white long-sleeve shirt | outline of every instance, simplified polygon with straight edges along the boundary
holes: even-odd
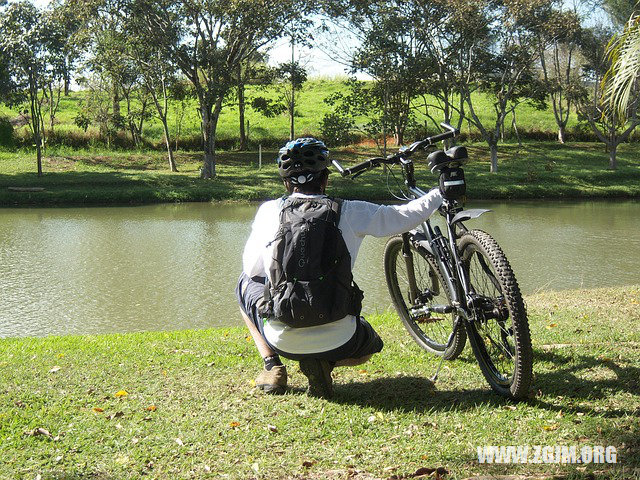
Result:
[[[434,189],[424,196],[401,205],[381,205],[363,201],[354,201],[344,200],[342,205],[339,226],[350,254],[353,269],[361,243],[366,235],[384,237],[402,233],[417,227],[436,211],[443,201],[439,190]],[[303,328],[292,328],[272,319],[264,324],[264,333],[267,341],[277,348],[288,353],[303,354],[318,353],[338,348],[349,340],[355,332],[356,320],[353,314],[329,324]],[[253,223],[251,232],[243,253],[243,271],[250,277],[267,277],[272,255],[268,246],[275,237],[279,227],[279,218],[283,200],[279,199],[263,203],[259,208]],[[291,197],[312,198],[319,196],[294,193]]]

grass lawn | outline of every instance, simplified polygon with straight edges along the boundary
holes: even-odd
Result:
[[[321,121],[325,115],[334,109],[323,101],[335,92],[347,92],[343,78],[314,78],[305,83],[296,100],[296,131],[298,136],[321,135]],[[83,91],[71,92],[70,97],[62,97],[56,120],[57,141],[66,144],[101,144],[97,125],[91,125],[86,133],[73,122],[82,109],[82,102],[87,93]],[[247,106],[246,119],[249,123],[249,139],[255,146],[259,143],[274,145],[288,138],[289,118],[286,112],[273,118],[268,118]],[[550,103],[544,110],[537,110],[525,102],[518,109],[518,129],[522,135],[532,135],[536,138],[554,138],[557,133],[557,128]],[[217,132],[218,141],[227,144],[238,144],[239,118],[237,105],[230,103],[224,107],[219,120]],[[196,99],[186,100],[183,115],[180,140],[183,145],[195,145],[200,134],[200,119]],[[474,102],[476,110],[485,125],[491,125],[493,112],[492,100],[484,94],[476,94]],[[162,125],[155,117],[144,123],[143,134],[145,140],[162,148]],[[279,96],[274,87],[266,88],[248,85],[246,93],[247,105],[254,98],[261,96],[274,100]],[[171,106],[168,119],[171,134],[175,137],[182,108],[177,102]],[[413,119],[418,126],[426,124],[436,128],[425,116],[420,107],[413,111]],[[12,119],[18,116],[19,108],[9,109],[6,105],[0,104],[0,115]],[[577,116],[571,115],[569,123],[569,133],[578,129]],[[28,126],[22,126],[17,133],[22,138],[29,138]],[[462,133],[477,133],[475,129],[471,129],[465,124]],[[126,102],[121,100],[121,114],[126,115]],[[356,120],[361,125],[368,121],[364,116]],[[135,99],[132,104],[139,109],[139,103]],[[507,125],[506,134],[511,135],[511,130]],[[152,106],[149,112],[154,113]]]
[[[275,151],[264,151],[263,168],[259,171],[257,152],[220,152],[217,158],[217,177],[213,180],[201,180],[198,175],[202,157],[196,153],[179,153],[177,158],[179,173],[169,173],[165,157],[161,152],[135,152],[117,151],[107,152],[58,150],[49,152],[44,161],[44,175],[39,179],[35,174],[35,155],[31,152],[0,152],[0,206],[33,205],[85,205],[132,204],[185,201],[239,200],[261,200],[281,195],[283,190],[274,165]],[[489,174],[489,151],[483,144],[469,144],[470,161],[465,168],[469,198],[585,198],[636,197],[640,195],[640,144],[627,144],[620,146],[618,171],[607,170],[608,160],[600,145],[591,143],[576,143],[561,145],[551,142],[530,142],[521,147],[510,143],[500,146],[499,173]],[[334,173],[330,181],[330,193],[338,196],[374,200],[391,199],[387,189],[387,179],[381,169],[352,180],[343,179]],[[347,164],[363,160],[376,152],[361,146],[333,150],[333,155]],[[419,184],[427,189],[438,181],[424,165],[425,158],[416,157],[416,170]],[[12,191],[14,187],[43,188],[40,192]]]
[[[294,362],[288,362],[291,389],[283,397],[264,396],[251,385],[262,364],[244,328],[117,335],[0,339],[0,478],[51,479],[185,479],[189,478],[288,479],[390,479],[413,478],[425,468],[441,468],[446,480],[493,474],[558,474],[565,478],[632,478],[633,469],[640,469],[640,345],[639,320],[640,286],[630,287],[540,294],[527,298],[535,356],[535,386],[528,400],[515,404],[494,395],[487,386],[468,347],[459,360],[446,364],[435,387],[426,379],[433,374],[439,361],[419,349],[402,329],[394,313],[369,318],[385,341],[385,349],[365,366],[335,370],[336,394],[333,400],[310,399],[304,392],[306,381]],[[493,465],[478,464],[477,445],[616,446],[617,464],[576,465],[546,464]]]

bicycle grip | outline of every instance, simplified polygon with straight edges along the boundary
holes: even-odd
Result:
[[[429,140],[430,144],[434,144],[437,142],[451,138],[452,138],[459,134],[460,130],[456,129],[452,131],[449,131],[429,137]]]

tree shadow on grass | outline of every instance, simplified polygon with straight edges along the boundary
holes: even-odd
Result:
[[[335,385],[335,394],[332,401],[344,404],[356,404],[366,407],[372,407],[378,410],[387,411],[418,412],[429,410],[465,410],[474,408],[480,405],[498,407],[508,404],[509,401],[498,396],[487,387],[487,389],[451,390],[439,389],[427,378],[411,376],[381,378],[366,382],[361,381]],[[445,382],[435,384],[446,388]]]
[[[89,478],[92,480],[112,480],[115,478],[109,474],[105,473],[93,473],[89,474],[49,471],[42,474],[37,477],[43,480],[85,480]]]
[[[534,357],[534,369],[536,362],[547,362],[556,367],[536,373],[535,386],[545,397],[560,397],[578,402],[592,402],[609,398],[617,393],[627,393],[640,398],[640,368],[633,365],[624,366],[612,359],[569,351],[563,352],[556,350],[537,350]],[[608,418],[616,418],[640,415],[640,409],[635,405],[627,408],[610,408],[605,411],[597,412],[600,416]],[[584,378],[596,369],[605,369],[610,374],[605,378]],[[531,400],[532,404],[549,409],[562,409],[539,398]],[[564,408],[564,412],[571,411],[587,413],[592,411],[591,407],[574,406],[569,409]]]
[[[640,391],[640,367],[630,365],[622,366],[614,359],[586,354],[582,354],[572,351],[563,352],[556,349],[550,350],[537,350],[535,357],[536,361],[550,362],[559,368],[543,371],[537,375],[537,382],[543,393],[583,399],[598,399],[607,397],[613,392],[625,392],[638,395]],[[605,368],[616,376],[602,379],[584,379],[584,374],[596,368]]]
[[[537,350],[534,357],[534,369],[536,362],[550,363],[555,367],[536,373],[532,397],[523,401],[532,406],[554,411],[593,413],[592,402],[605,399],[619,392],[637,395],[640,391],[640,368],[635,366],[622,366],[611,360],[603,360],[593,356],[571,352],[545,351]],[[441,381],[434,386],[428,378],[409,376],[401,376],[376,379],[368,382],[359,381],[336,385],[334,401],[338,403],[357,404],[382,410],[403,412],[432,410],[468,410],[480,405],[498,408],[512,403],[510,400],[500,397],[487,385],[486,389],[447,390],[445,381]],[[598,411],[598,415],[607,418],[617,418],[640,415],[638,407],[632,404],[627,407],[614,408]],[[596,378],[583,378],[592,370],[604,366],[614,373],[616,377]],[[560,397],[575,400],[570,402],[563,401],[561,405],[554,404],[544,399]],[[577,404],[587,402],[586,407]],[[539,391],[541,395],[533,396]]]

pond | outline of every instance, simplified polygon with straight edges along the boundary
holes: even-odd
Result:
[[[0,337],[82,334],[198,328],[239,325],[240,319],[233,291],[241,265],[241,254],[257,205],[209,204],[165,204],[151,206],[129,207],[45,209],[0,209]],[[467,224],[488,231],[498,240],[510,261],[524,293],[531,294],[537,291],[633,284],[639,283],[640,251],[640,203],[633,201],[586,202],[544,201],[474,202],[468,208],[489,208],[493,211]],[[354,275],[365,294],[365,312],[383,311],[391,306],[384,279],[382,253],[386,239],[366,238],[360,251]]]

